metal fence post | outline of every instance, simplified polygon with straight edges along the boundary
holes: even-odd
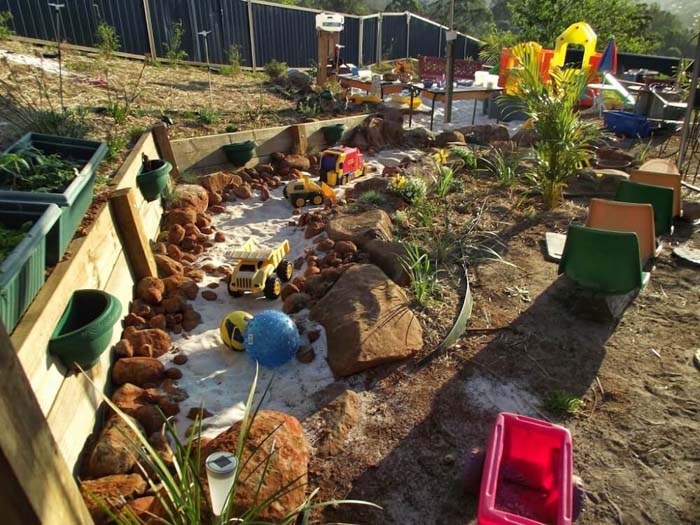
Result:
[[[149,43],[149,47],[151,59],[155,62],[157,57],[156,49],[151,17],[150,11],[149,0],[143,0],[144,18],[145,18],[147,34]]]
[[[441,51],[442,53],[442,26],[440,26],[439,32],[438,51],[438,57],[440,57],[442,56]]]
[[[358,66],[362,67],[363,63],[363,49],[364,27],[364,17],[360,16],[359,19],[359,34],[358,49],[359,47],[358,56]]]
[[[407,26],[406,31],[406,58],[410,58],[410,31],[411,13],[407,11],[406,14],[406,22]]]
[[[377,20],[377,35],[376,50],[376,54],[375,63],[379,63],[383,60],[382,57],[382,14],[379,14]]]
[[[257,66],[255,46],[254,26],[253,15],[253,0],[248,0],[248,19],[249,33],[251,53],[251,63],[253,72],[257,72]]]

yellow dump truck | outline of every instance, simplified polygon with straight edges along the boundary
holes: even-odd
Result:
[[[236,297],[242,296],[244,292],[263,292],[266,298],[273,300],[280,296],[282,282],[287,282],[291,279],[293,272],[293,265],[283,257],[290,252],[289,242],[285,240],[275,248],[259,246],[251,239],[239,249],[232,251],[229,255],[233,262],[234,268],[229,281],[228,289],[230,294]]]
[[[320,185],[312,181],[309,174],[304,173],[300,179],[290,181],[284,188],[283,194],[291,203],[295,207],[301,207],[310,202],[315,205],[322,205],[325,199],[332,201],[336,201],[336,195],[332,188],[322,182]]]

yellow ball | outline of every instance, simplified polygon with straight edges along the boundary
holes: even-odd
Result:
[[[225,316],[220,325],[220,335],[225,345],[229,348],[235,351],[245,351],[243,335],[248,322],[254,317],[250,313],[243,311],[233,311]]]

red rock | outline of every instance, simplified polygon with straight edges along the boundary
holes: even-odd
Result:
[[[117,513],[127,501],[143,494],[148,486],[146,482],[139,474],[119,474],[107,476],[92,480],[84,480],[80,482],[80,492],[95,523],[103,523],[108,520],[108,516],[104,509],[103,505],[110,509],[110,512]],[[147,498],[140,498],[135,501]]]
[[[146,304],[146,302],[139,298],[136,298],[131,304],[129,309],[130,313],[133,313],[142,317],[147,318],[152,315],[152,310],[150,305]]]
[[[166,322],[164,314],[157,314],[152,317],[149,321],[149,325],[151,328],[165,330],[166,328]]]
[[[197,213],[195,209],[191,207],[187,207],[183,208],[177,208],[169,210],[166,215],[164,222],[164,229],[169,229],[176,225],[183,226],[187,224],[191,224],[195,222],[197,218]]]
[[[133,348],[130,342],[125,339],[121,339],[116,343],[114,347],[114,351],[116,356],[122,358],[127,357],[131,357],[134,355]]]
[[[223,199],[220,193],[214,192],[209,192],[208,194],[209,202],[209,206],[210,208],[215,205],[219,205],[223,200]]]
[[[294,268],[297,269],[301,269],[304,264],[305,260],[303,257],[298,257],[294,262]]]
[[[184,208],[188,207],[192,208],[197,212],[205,212],[208,207],[208,194],[206,189],[200,185],[192,184],[182,184],[175,187],[172,196],[172,206],[176,208]]]
[[[138,282],[136,286],[136,296],[141,299],[146,303],[154,305],[160,304],[165,290],[164,284],[160,279],[151,277],[145,277]]]
[[[176,275],[183,274],[184,270],[182,264],[165,255],[154,255],[159,274],[165,277]]]
[[[173,358],[173,362],[177,365],[184,365],[188,360],[188,356],[183,353],[179,353]]]
[[[217,295],[216,293],[210,290],[203,290],[201,293],[202,298],[208,301],[212,301],[216,300],[218,296]]]
[[[325,238],[327,239],[323,239],[318,243],[317,248],[321,251],[322,251],[326,252],[331,250],[334,248],[335,242],[331,239]]]
[[[296,293],[299,293],[300,291],[298,287],[291,283],[287,283],[282,287],[280,296],[283,302],[287,297]]]
[[[209,209],[210,212],[216,214],[222,213],[226,210],[225,209],[223,206],[219,205],[214,205],[216,206],[211,206]]]
[[[224,242],[226,241],[226,237],[224,233],[222,232],[217,232],[214,238],[215,242]]]
[[[195,255],[187,253],[184,253],[182,257],[182,261],[188,263],[194,263],[197,259]]]
[[[270,190],[264,187],[260,190],[260,199],[261,201],[265,201],[269,199],[271,195],[270,194]]]
[[[357,252],[357,246],[351,241],[342,240],[335,243],[334,250],[336,253],[342,256],[349,254],[353,254]]]
[[[87,465],[87,470],[90,477],[98,477],[128,473],[135,467],[138,455],[129,439],[137,440],[136,436],[127,423],[122,417],[112,416],[107,422],[100,433],[95,445],[88,458]],[[125,360],[121,359],[118,363]]]
[[[305,233],[305,238],[309,239],[319,234],[324,231],[325,227],[322,222],[312,222],[308,224]]]
[[[311,165],[309,159],[303,155],[295,154],[289,154],[285,156],[284,161],[290,168],[303,171],[308,171]]]
[[[211,193],[220,193],[233,182],[234,177],[238,179],[240,178],[231,173],[226,171],[220,171],[215,173],[199,176],[197,182]]]
[[[198,293],[198,287],[194,280],[183,275],[174,275],[163,279],[163,282],[166,296],[171,297],[179,294],[190,300],[194,300]]]
[[[251,187],[247,184],[243,184],[243,185],[235,187],[233,190],[234,195],[238,198],[243,200],[251,198],[252,194]]]
[[[308,307],[311,298],[308,294],[304,293],[297,293],[287,297],[284,301],[282,309],[284,313],[289,314],[296,313]]]
[[[188,310],[183,313],[182,329],[189,332],[199,325],[202,321],[201,315],[197,312],[193,310]]]
[[[241,457],[241,482],[237,489],[234,507],[237,511],[248,508],[275,495],[274,502],[262,510],[258,516],[260,520],[278,522],[302,505],[305,499],[308,472],[309,448],[301,426],[295,418],[279,412],[261,410],[257,414],[251,426]],[[202,447],[202,458],[206,458],[212,452],[222,450],[236,453],[241,424],[240,421]],[[273,432],[278,453],[271,456],[269,462],[265,461],[268,455],[265,445]],[[286,492],[279,498],[275,494],[281,487],[296,487]],[[208,493],[205,470],[202,464],[201,475],[203,485]],[[262,469],[255,466],[265,464],[265,483],[261,483]]]
[[[197,269],[190,269],[185,272],[185,276],[191,279],[196,282],[201,282],[203,281],[205,277],[205,273],[201,270]]]
[[[306,283],[306,279],[303,277],[296,277],[292,280],[292,284],[298,288],[302,293],[305,289]]]
[[[314,255],[315,251],[313,247],[308,247],[304,249],[304,252],[305,256],[309,256]]]
[[[181,260],[183,253],[177,245],[173,244],[168,244],[167,249],[167,255],[172,259],[179,262]]]
[[[165,312],[170,314],[177,313],[184,311],[185,306],[186,302],[184,298],[180,295],[174,295],[171,297],[169,297],[163,300],[162,305]]]
[[[198,213],[196,216],[196,221],[195,223],[198,228],[206,227],[210,227],[211,225],[211,218],[205,213]]]
[[[309,266],[306,270],[304,274],[304,276],[308,278],[309,277],[316,274],[318,274],[322,271],[316,266]]]
[[[153,246],[152,251],[154,255],[157,254],[167,254],[167,247],[165,243],[163,242],[156,242]]]
[[[172,340],[165,330],[155,329],[136,330],[132,326],[124,330],[123,338],[128,340],[134,349],[134,354],[139,355],[138,348],[145,344],[151,344],[154,357],[158,357],[169,351],[172,346]]]
[[[145,325],[145,319],[133,313],[130,313],[125,317],[123,322],[125,326],[133,326],[137,327]]]
[[[182,371],[176,368],[169,368],[165,370],[165,376],[170,379],[174,379],[176,380],[182,378]]]
[[[125,383],[130,383],[139,386],[149,383],[158,383],[164,376],[164,367],[162,363],[155,358],[143,357],[133,357],[117,360],[112,369],[112,380],[117,385],[121,385]]]

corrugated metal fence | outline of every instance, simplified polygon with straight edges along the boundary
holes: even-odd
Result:
[[[242,66],[259,67],[274,59],[286,62],[292,67],[308,67],[317,61],[317,40],[314,17],[320,11],[253,0],[0,0],[0,11],[10,11],[13,16],[11,24],[17,35],[47,41],[55,41],[57,23],[63,42],[93,48],[97,45],[96,30],[101,20],[115,28],[120,40],[120,51],[130,54],[166,58],[165,43],[170,41],[177,24],[181,22],[183,30],[181,49],[186,52],[190,62],[205,62],[204,41],[198,32],[209,31],[208,42],[210,61],[215,64],[228,64],[230,49],[237,48]],[[342,55],[346,62],[364,65],[380,61],[423,55],[444,56],[447,28],[411,13],[385,13],[363,17],[345,14],[345,27],[341,35]],[[477,57],[479,40],[459,33],[455,48],[457,57]],[[64,4],[58,12],[49,4]]]

